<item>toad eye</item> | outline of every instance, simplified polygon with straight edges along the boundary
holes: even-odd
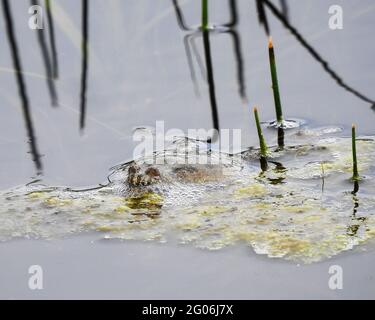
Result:
[[[128,174],[131,175],[135,174],[135,173],[139,172],[140,169],[138,165],[131,165],[128,169]]]

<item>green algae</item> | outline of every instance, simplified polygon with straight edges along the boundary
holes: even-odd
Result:
[[[20,237],[50,239],[94,230],[105,239],[139,240],[165,242],[173,238],[179,242],[210,250],[216,250],[237,244],[248,245],[258,254],[300,262],[309,263],[328,258],[366,243],[374,242],[375,236],[374,162],[375,158],[375,143],[372,137],[357,138],[358,165],[361,174],[366,177],[361,183],[359,191],[353,194],[353,185],[349,183],[352,168],[351,149],[351,140],[347,138],[322,139],[320,137],[310,146],[292,147],[288,146],[279,152],[271,153],[268,171],[262,171],[250,153],[243,153],[243,163],[233,162],[220,167],[208,167],[204,172],[218,177],[218,172],[223,172],[218,179],[173,179],[176,172],[182,173],[168,165],[160,169],[165,178],[159,186],[149,186],[135,191],[126,189],[119,181],[126,181],[126,170],[118,170],[115,182],[99,189],[77,192],[64,188],[50,188],[38,185],[16,188],[0,192],[0,241]],[[281,179],[281,183],[274,183],[276,179]]]

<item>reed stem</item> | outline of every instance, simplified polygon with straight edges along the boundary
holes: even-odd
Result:
[[[268,45],[269,49],[269,57],[270,67],[272,82],[272,86],[274,98],[275,107],[276,115],[276,119],[278,124],[282,124],[283,118],[281,102],[278,83],[277,72],[276,63],[272,39],[270,36]]]
[[[202,23],[201,27],[203,30],[207,30],[208,28],[208,0],[202,0]]]
[[[356,128],[354,124],[352,126],[352,147],[353,165],[353,177],[352,177],[354,181],[358,181],[360,177],[359,176],[357,164],[356,144]]]
[[[266,157],[267,155],[267,151],[268,149],[263,136],[262,130],[259,119],[258,112],[256,107],[255,106],[253,110],[254,112],[255,120],[256,124],[259,141],[260,147],[260,151],[261,157]]]

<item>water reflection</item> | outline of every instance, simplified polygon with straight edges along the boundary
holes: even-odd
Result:
[[[205,58],[207,73],[207,79],[209,87],[209,92],[211,109],[212,113],[213,128],[219,131],[220,127],[219,124],[219,120],[217,108],[217,105],[215,89],[215,83],[214,79],[212,62],[211,53],[210,38],[210,34],[208,30],[204,30],[202,34],[203,38],[203,41]],[[214,141],[217,139],[213,139]]]
[[[238,22],[238,14],[236,2],[235,0],[230,0],[229,3],[230,18],[229,22],[216,26],[211,30],[201,30],[201,28],[194,28],[187,25],[182,11],[177,0],[171,0],[176,14],[178,25],[182,31],[193,31],[192,33],[188,34],[184,37],[184,45],[191,77],[196,95],[200,97],[199,89],[193,59],[192,52],[196,59],[202,75],[202,78],[206,80],[208,84],[213,126],[214,129],[219,130],[220,127],[217,106],[217,102],[215,88],[215,81],[212,60],[210,38],[211,35],[215,35],[228,34],[231,38],[233,42],[233,47],[236,65],[238,86],[239,95],[244,102],[247,102],[246,90],[244,72],[244,60],[242,54],[241,39],[239,34],[235,28]],[[206,72],[204,72],[204,67],[195,43],[195,39],[202,35],[203,43]],[[213,138],[214,142],[218,137]]]
[[[279,127],[278,130],[278,134],[277,138],[278,144],[279,149],[281,150],[283,149],[285,145],[284,141],[285,133],[283,128],[281,127]]]
[[[371,104],[374,108],[375,104],[375,101],[360,92],[349,85],[330,67],[328,62],[322,58],[322,57],[306,40],[299,32],[296,28],[291,25],[285,17],[283,13],[279,11],[276,7],[271,1],[267,0],[257,0],[258,8],[258,15],[259,13],[259,6],[263,13],[262,18],[265,20],[261,20],[261,15],[259,15],[261,23],[265,26],[267,35],[269,34],[269,30],[265,12],[263,4],[268,7],[268,8],[279,21],[294,35],[297,40],[312,56],[315,60],[321,64],[323,68],[337,83],[340,86],[360,99]]]
[[[37,34],[38,42],[41,52],[43,62],[45,67],[47,87],[50,95],[51,101],[52,106],[58,106],[58,101],[55,84],[53,79],[54,77],[54,72],[46,39],[44,29],[34,29]],[[31,6],[40,6],[39,0],[30,0]]]
[[[196,28],[195,28],[187,26],[184,16],[180,7],[178,3],[178,0],[172,0],[172,3],[174,7],[175,12],[177,17],[177,21],[180,28],[181,29],[185,31],[195,31],[198,29]]]
[[[238,19],[238,14],[236,0],[229,0],[230,19],[231,20],[227,23],[223,24],[225,26],[229,28],[235,27],[237,25]]]
[[[242,53],[241,39],[239,33],[234,29],[223,32],[230,35],[233,41],[233,45],[236,65],[237,65],[237,77],[239,92],[240,97],[241,97],[244,102],[247,102],[247,98],[245,81],[244,72],[244,61]]]
[[[366,222],[367,218],[362,216],[358,216],[357,214],[359,206],[359,200],[357,196],[357,194],[359,190],[359,183],[358,181],[354,181],[354,187],[352,193],[351,191],[353,198],[353,213],[352,213],[350,222],[347,229],[347,234],[350,236],[356,236],[361,226],[362,225]]]
[[[4,16],[6,31],[10,47],[13,65],[15,72],[16,79],[20,98],[22,107],[23,115],[28,136],[28,141],[30,145],[30,150],[32,155],[32,159],[37,169],[38,175],[42,170],[42,166],[41,157],[38,150],[33,124],[27,92],[25,83],[22,72],[22,66],[21,61],[19,56],[18,47],[16,40],[13,24],[11,9],[9,5],[8,0],[2,0],[2,9]]]
[[[53,78],[57,79],[59,75],[58,66],[58,61],[56,45],[55,38],[54,24],[52,11],[51,10],[51,3],[49,0],[45,0],[45,4],[47,15],[48,25],[47,23],[48,29],[49,37],[51,48],[51,58],[52,62]]]
[[[258,17],[259,24],[263,25],[264,28],[267,36],[271,35],[270,34],[270,31],[266,13],[264,6],[264,4],[262,0],[256,0],[256,4]]]
[[[87,101],[86,97],[87,85],[88,57],[88,32],[89,28],[88,13],[89,8],[88,5],[88,0],[82,0],[82,58],[81,81],[80,104],[80,129],[83,130],[85,126],[86,110],[86,105]]]
[[[268,162],[266,158],[266,157],[261,156],[259,159],[260,165],[262,172],[260,175],[262,176],[262,173],[268,170]]]
[[[289,22],[289,8],[287,0],[280,0],[281,10],[285,19]]]

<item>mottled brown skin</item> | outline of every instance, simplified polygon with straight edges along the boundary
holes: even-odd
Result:
[[[218,168],[202,166],[182,165],[172,169],[176,179],[181,181],[193,183],[202,183],[210,181],[218,181],[223,178],[222,171]],[[161,174],[158,168],[151,166],[142,171],[141,167],[134,162],[128,169],[128,173],[127,182],[129,186],[133,187],[148,186],[160,182],[161,178]]]
[[[189,182],[201,183],[209,181],[217,181],[221,179],[222,177],[221,171],[212,169],[206,169],[208,168],[203,166],[201,167],[186,166],[182,166],[174,169],[174,173],[176,174],[177,178],[184,181]]]
[[[147,168],[144,172],[141,172],[141,168],[136,164],[132,164],[128,169],[128,173],[127,182],[130,186],[147,186],[156,183],[160,181],[160,172],[157,168],[153,167],[151,167]]]

